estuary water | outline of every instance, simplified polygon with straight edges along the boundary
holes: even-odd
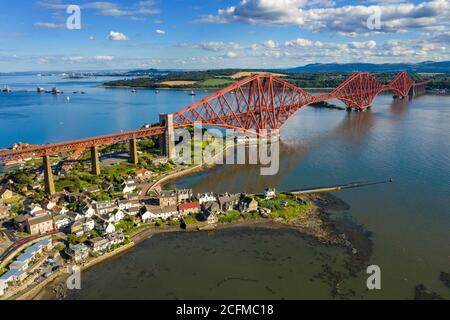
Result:
[[[284,190],[360,181],[393,179],[394,183],[344,191],[334,194],[352,206],[349,210],[335,214],[337,218],[353,221],[372,233],[373,251],[369,264],[379,265],[382,273],[382,290],[367,291],[365,271],[340,283],[342,291],[351,290],[353,298],[376,299],[413,299],[415,287],[420,284],[448,299],[450,291],[439,279],[440,272],[450,272],[450,96],[424,95],[409,101],[394,101],[389,94],[378,96],[371,111],[359,113],[308,107],[299,111],[282,130],[280,170],[276,176],[261,177],[259,167],[245,165],[221,166],[172,182],[178,187],[191,187],[196,191],[259,192],[269,186]],[[129,252],[83,273],[82,291],[68,293],[70,298],[78,299],[97,298],[105,299],[126,298],[197,299],[220,298],[334,299],[326,279],[324,266],[331,266],[333,272],[343,272],[344,253],[341,249],[317,245],[294,231],[240,228],[211,233],[158,235],[146,240]],[[52,77],[0,77],[0,86],[7,84],[17,90],[34,90],[29,92],[0,93],[0,147],[7,147],[16,142],[46,143],[139,128],[145,123],[156,122],[160,112],[173,112],[209,94],[200,91],[195,98],[182,91],[161,91],[158,95],[152,90],[103,89],[94,87],[106,79],[95,79],[70,81]],[[54,85],[65,92],[61,95],[39,94],[34,92],[37,85],[50,89]],[[84,90],[84,95],[72,93]]]

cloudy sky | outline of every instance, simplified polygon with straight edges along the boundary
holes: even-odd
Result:
[[[246,68],[272,68],[300,66],[311,63],[344,62],[371,62],[376,63],[399,62],[437,61],[450,60],[450,0],[415,1],[411,0],[366,0],[360,1],[338,0],[153,0],[145,1],[123,0],[111,1],[22,0],[9,2],[0,12],[0,72],[39,70],[97,70],[150,68],[199,69],[233,67]],[[71,13],[66,13],[70,4],[79,6],[81,14],[81,29],[67,29],[67,21]]]

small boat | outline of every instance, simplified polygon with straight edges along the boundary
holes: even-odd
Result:
[[[70,97],[68,95],[67,98],[66,98],[69,103],[70,101]]]
[[[193,91],[190,91],[192,92],[188,94],[191,96],[196,96],[196,93]]]
[[[56,95],[61,94],[61,91],[59,90],[55,87],[52,89],[52,94]]]
[[[37,87],[37,93],[44,93],[45,91],[46,90],[42,87]]]
[[[156,89],[155,94],[159,94],[159,90],[157,90]]]
[[[80,93],[83,95],[86,93],[83,91]]]
[[[12,92],[12,89],[7,85],[3,88],[2,92],[4,92],[8,93]]]
[[[137,92],[136,89],[132,89],[132,93],[136,93]]]

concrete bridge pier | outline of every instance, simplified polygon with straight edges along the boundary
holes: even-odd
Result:
[[[97,176],[101,174],[100,163],[99,158],[98,147],[91,147],[91,160],[92,174]]]
[[[54,195],[56,192],[54,183],[53,174],[50,158],[47,154],[46,156],[43,156],[43,170],[44,176],[45,192],[49,195]]]
[[[175,148],[175,137],[173,119],[173,114],[160,114],[160,125],[166,127],[166,131],[160,138],[161,155],[169,158],[170,159],[174,159],[176,155]]]
[[[135,139],[131,139],[130,142],[130,158],[129,162],[135,165],[137,165],[139,160],[138,156],[137,147],[137,143]]]

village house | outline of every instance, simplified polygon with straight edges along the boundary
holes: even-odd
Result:
[[[233,210],[238,206],[240,199],[241,195],[239,194],[233,194],[231,195],[227,193],[218,196],[218,203],[222,212],[227,212]]]
[[[111,245],[118,245],[124,243],[126,239],[125,240],[125,236],[122,231],[117,231],[107,235],[106,237],[110,242]]]
[[[92,187],[88,187],[84,189],[83,188],[83,192],[84,192],[89,195],[93,195],[100,192],[102,190],[97,186],[90,186]]]
[[[104,234],[108,234],[112,233],[116,231],[116,229],[113,223],[109,221],[104,219],[101,217],[97,217],[96,222],[96,227],[95,227],[100,233]]]
[[[102,215],[101,218],[106,221],[110,223],[117,223],[124,219],[125,215],[125,213],[121,210],[117,208],[112,212]]]
[[[2,187],[0,187],[0,199],[2,200],[6,200],[10,199],[14,197],[14,193],[10,190],[6,188]]]
[[[141,210],[140,215],[143,222],[146,222],[153,221],[161,219],[162,220],[166,220],[179,216],[178,207],[176,206],[171,206],[160,208],[162,207],[155,206],[151,206],[145,205]]]
[[[142,169],[138,169],[135,173],[135,178],[138,179],[142,180],[151,179],[152,175],[152,172],[144,168],[140,168]]]
[[[40,205],[36,204],[31,204],[28,208],[27,212],[32,216],[35,217],[41,215],[45,215],[46,213],[46,212]]]
[[[123,195],[123,199],[131,201],[138,201],[140,199],[139,194],[138,192],[133,192],[131,193],[125,194]]]
[[[239,203],[239,211],[242,212],[251,212],[258,211],[258,202],[254,199],[248,196],[243,196]]]
[[[56,215],[61,215],[65,214],[70,211],[65,207],[62,207],[57,205],[52,208],[51,212]]]
[[[70,244],[68,248],[66,248],[66,252],[76,264],[88,258],[90,251],[88,247],[86,245],[82,244],[78,244],[74,245]]]
[[[210,201],[202,204],[202,212],[207,212],[216,215],[220,214],[222,212],[218,203],[214,201]]]
[[[192,189],[181,189],[183,190],[179,190],[175,191],[177,192],[178,199],[178,203],[189,202],[191,199],[193,195]]]
[[[84,218],[84,216],[79,213],[75,212],[67,212],[65,215],[73,222],[78,221]]]
[[[217,201],[217,197],[213,194],[215,193],[210,192],[210,193],[199,194],[198,193],[197,198],[202,206],[203,203],[210,202],[215,202]]]
[[[115,201],[101,201],[103,202],[98,202],[94,203],[94,207],[98,215],[103,215],[112,212],[117,208],[117,203],[116,205]]]
[[[266,200],[273,199],[276,197],[276,189],[274,188],[268,188],[264,190],[264,197]]]
[[[81,236],[92,231],[95,227],[95,223],[93,219],[89,218],[83,218],[81,219],[76,221],[71,225],[70,230],[71,233],[76,235],[77,236]]]
[[[80,207],[80,213],[85,217],[89,217],[89,218],[93,217],[96,213],[96,211],[93,206],[94,205],[89,204],[83,207]]]
[[[0,277],[0,283],[4,283],[6,286],[6,288],[11,285],[15,283],[19,283],[26,279],[27,275],[28,276],[27,272],[18,270],[9,270],[9,271]]]
[[[42,208],[43,209],[51,211],[57,204],[57,202],[55,202],[52,200],[44,199],[46,200],[43,200],[41,204]]]
[[[32,235],[43,234],[53,230],[54,228],[53,219],[51,215],[47,214],[40,216],[27,218],[26,227],[27,232],[31,234]]]
[[[161,208],[168,207],[172,207],[178,205],[178,196],[176,191],[172,190],[163,190],[165,191],[161,191],[158,197],[153,199],[152,203],[160,207]]]
[[[128,181],[124,181],[122,185],[122,192],[123,194],[127,194],[131,193],[137,189],[137,185],[134,180],[126,180]]]
[[[66,228],[69,227],[71,222],[68,216],[64,215],[57,215],[53,217],[54,223],[55,228],[61,230]]]
[[[137,216],[139,213],[141,208],[139,207],[132,207],[127,210],[128,215],[132,216],[133,217]]]
[[[197,200],[197,202],[191,202],[183,203],[179,204],[178,209],[179,213],[181,216],[185,216],[191,214],[198,214],[200,211],[200,204]]]
[[[207,224],[212,225],[217,224],[218,222],[218,216],[212,212],[210,211],[203,211],[200,215],[200,221],[207,222]]]
[[[119,209],[125,211],[123,210],[128,210],[131,208],[136,207],[140,207],[141,205],[139,201],[127,200],[118,200],[117,203],[117,205]]]
[[[110,242],[109,240],[104,238],[99,237],[89,241],[89,244],[91,248],[93,253],[99,254],[103,252],[108,251],[110,247]]]

